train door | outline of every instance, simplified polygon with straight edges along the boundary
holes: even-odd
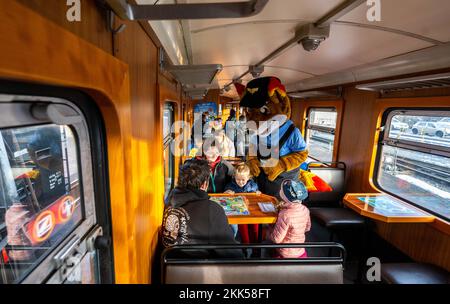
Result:
[[[94,181],[98,176],[98,163],[94,163],[92,130],[89,130],[87,121],[81,110],[77,105],[65,98],[49,97],[4,93],[0,84],[0,241],[1,245],[0,268],[0,283],[101,283],[112,282],[112,265],[110,247],[110,226],[97,219],[105,211],[98,208],[102,190]]]

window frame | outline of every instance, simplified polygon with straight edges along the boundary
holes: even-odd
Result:
[[[372,172],[370,176],[374,186],[382,192],[386,193],[404,201],[411,205],[431,214],[444,221],[449,221],[449,219],[438,213],[397,194],[384,189],[378,181],[378,177],[380,172],[383,147],[387,145],[391,147],[404,149],[412,151],[446,157],[450,158],[450,148],[448,147],[434,145],[410,141],[402,139],[393,139],[389,137],[391,122],[396,115],[427,116],[435,117],[438,113],[446,113],[446,116],[450,116],[450,109],[439,107],[404,107],[400,108],[394,107],[388,107],[383,109],[381,116],[381,127],[379,128],[379,132],[377,144],[374,148],[375,158],[372,168]],[[425,125],[429,125],[427,121]],[[430,112],[425,114],[424,112]]]
[[[319,162],[324,163],[328,163],[337,161],[337,155],[338,149],[337,144],[338,138],[337,131],[339,130],[340,120],[340,114],[337,105],[326,105],[322,106],[310,106],[306,108],[305,115],[304,134],[305,142],[308,137],[308,133],[310,130],[314,130],[334,135],[332,158],[331,160],[320,160],[313,156],[308,155],[308,157]],[[325,112],[336,112],[336,124],[335,128],[321,126],[310,124],[310,115],[313,110]]]
[[[440,108],[427,108],[419,109],[421,108],[402,109],[390,108],[392,109],[387,109],[383,115],[382,125],[384,126],[384,130],[381,131],[379,145],[382,145],[385,141],[390,143],[390,145],[402,148],[445,157],[450,157],[450,147],[447,147],[417,142],[405,140],[406,139],[393,139],[389,137],[389,132],[391,125],[392,118],[397,115],[401,115],[420,116],[425,117],[427,116],[434,117],[437,115],[441,115],[450,116],[450,111]],[[431,112],[427,114],[423,114],[424,111]],[[429,123],[425,121],[426,127],[427,127]]]
[[[84,119],[79,123],[66,123],[53,121],[49,119],[39,120],[30,116],[29,111],[33,104],[33,102],[28,101],[26,96],[14,96],[15,103],[2,103],[0,106],[5,110],[9,108],[12,110],[23,109],[25,114],[19,118],[16,116],[11,116],[2,120],[0,124],[0,130],[53,125],[65,125],[71,129],[75,138],[77,146],[77,151],[78,169],[82,215],[81,221],[72,228],[70,233],[63,238],[56,241],[56,245],[33,262],[34,265],[24,271],[20,279],[16,283],[39,282],[44,282],[49,274],[55,270],[53,259],[64,246],[67,241],[74,235],[76,235],[81,238],[89,232],[96,223],[96,212],[94,202],[94,196],[92,174],[92,164],[90,148],[90,139]],[[68,106],[68,101],[62,99],[50,98],[53,100],[43,97],[39,97],[39,103],[55,105],[63,105]]]
[[[93,201],[92,207],[95,214],[89,221],[97,223],[89,226],[102,228],[104,238],[112,240],[112,224],[109,182],[109,175],[106,130],[102,114],[95,102],[90,96],[78,90],[65,87],[17,82],[13,81],[0,80],[0,95],[8,97],[0,99],[0,103],[14,103],[18,101],[33,104],[43,101],[50,104],[60,103],[71,108],[82,118],[82,122],[67,122],[62,124],[69,126],[74,134],[77,147],[78,168],[81,200],[87,201],[86,190],[91,192],[89,199]],[[53,259],[71,240],[75,233],[81,237],[83,243],[93,230],[89,230],[86,234],[77,234],[82,222],[80,222],[73,232],[63,239],[47,254],[42,258],[45,263],[37,264],[24,275],[20,283],[36,283],[40,278],[44,281],[50,278],[44,276],[46,267],[54,267]],[[97,249],[98,261],[98,271],[100,283],[115,283],[114,249],[112,245]],[[30,124],[26,120],[21,124],[16,121],[7,128],[44,124],[57,123],[53,121],[36,121]],[[89,180],[88,184],[85,179]]]

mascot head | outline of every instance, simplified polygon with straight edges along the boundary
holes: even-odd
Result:
[[[291,118],[291,107],[289,98],[286,93],[285,87],[281,83],[279,79],[275,77],[263,77],[252,80],[248,83],[242,95],[240,106],[245,108],[247,119],[247,121],[254,121],[259,122],[272,120],[276,117],[284,117],[280,120],[286,120]]]

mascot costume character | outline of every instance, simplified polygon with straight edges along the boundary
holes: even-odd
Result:
[[[256,177],[261,191],[269,195],[278,196],[281,184],[284,179],[299,180],[300,166],[304,163],[308,156],[305,142],[300,131],[291,120],[291,106],[289,98],[284,87],[279,79],[275,77],[263,77],[252,80],[248,83],[243,93],[243,86],[237,88],[241,96],[240,106],[245,108],[246,114],[247,122],[255,122],[258,128],[255,133],[251,138],[249,155],[247,158],[247,163],[251,170],[252,175]],[[260,146],[264,146],[271,150],[271,156],[262,155]]]

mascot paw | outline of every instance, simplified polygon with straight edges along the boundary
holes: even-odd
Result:
[[[248,167],[249,166],[252,176],[256,177],[260,175],[260,164],[258,159],[254,158],[255,159],[250,159],[247,163]]]
[[[285,165],[286,171],[290,171],[297,168],[301,166],[301,164],[305,162],[308,157],[308,150],[307,150],[302,151],[293,153],[281,158],[281,162]]]
[[[269,180],[269,181],[273,182],[280,174],[286,171],[286,169],[283,164],[282,162],[277,162],[279,163],[275,166],[271,167],[266,167],[265,166],[264,171],[267,176]]]

